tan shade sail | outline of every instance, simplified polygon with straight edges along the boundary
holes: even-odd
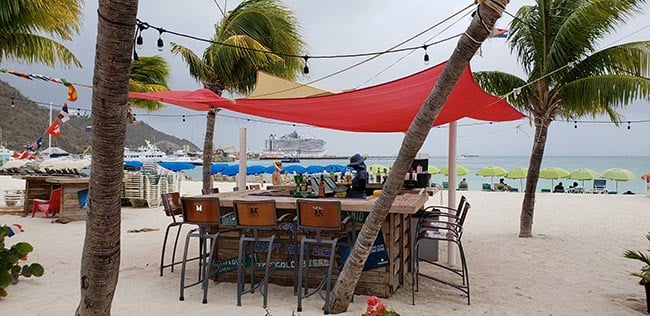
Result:
[[[291,81],[283,78],[277,77],[262,71],[258,70],[255,88],[251,94],[245,98],[250,99],[269,99],[292,98],[327,95],[335,93],[335,92]]]

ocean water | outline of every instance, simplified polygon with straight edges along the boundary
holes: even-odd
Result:
[[[630,191],[642,195],[645,191],[645,182],[640,179],[640,175],[650,172],[650,157],[612,157],[549,156],[543,158],[542,167],[559,167],[570,171],[579,168],[589,168],[599,172],[612,168],[621,168],[628,169],[637,176],[636,180],[618,183],[618,190],[616,181],[607,180],[607,191],[616,191],[620,193]],[[529,167],[529,157],[523,156],[481,156],[475,157],[458,158],[457,164],[468,168],[470,173],[464,176],[458,176],[457,182],[463,178],[467,179],[469,190],[481,190],[483,183],[498,182],[498,178],[482,177],[474,175],[481,168],[487,166],[500,166],[507,170],[517,167]],[[346,165],[348,160],[334,159],[313,160],[303,160],[298,164],[306,167],[312,165],[324,165],[335,164]],[[576,180],[566,179],[553,180],[540,179],[538,182],[537,191],[544,189],[551,189],[554,185],[561,181],[566,188]],[[366,161],[366,165],[381,164],[389,167],[394,163],[394,158],[377,158],[369,157]],[[447,157],[429,157],[429,166],[441,168],[447,165]],[[506,183],[521,190],[525,187],[525,180],[511,179],[505,179]],[[248,160],[248,166],[259,165],[268,166],[272,165],[272,160]],[[201,166],[194,169],[184,171],[194,179],[201,179]],[[439,174],[431,176],[431,181],[437,183],[447,182],[447,177]],[[593,181],[576,181],[587,190],[591,190]]]

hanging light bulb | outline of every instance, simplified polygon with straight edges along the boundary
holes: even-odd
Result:
[[[182,121],[185,122],[186,122],[186,120],[185,115],[182,115]]]
[[[304,66],[303,73],[305,74],[309,74],[309,70],[308,63],[307,65],[308,59],[309,57],[305,55],[304,57],[303,55],[304,62]]]
[[[427,45],[423,45],[425,46],[422,46],[425,52],[424,57],[424,61],[425,65],[428,65],[429,63],[430,58],[429,57],[427,50]]]
[[[161,37],[163,32],[163,31],[161,28],[159,31],[159,37],[157,41],[157,46],[159,51],[163,51],[164,43]]]
[[[577,129],[577,121],[574,121],[574,128]]]
[[[11,107],[14,108],[15,106],[15,99],[13,96],[11,99]]]
[[[79,109],[78,107],[76,115],[79,117],[81,115],[80,111],[80,107]]]
[[[628,124],[627,129],[630,130],[631,128],[630,121],[628,121],[627,124]]]
[[[136,41],[136,46],[138,49],[142,49],[143,47],[143,38],[141,34],[142,32],[142,27],[139,25],[138,25]]]

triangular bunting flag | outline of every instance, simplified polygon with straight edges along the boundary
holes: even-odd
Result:
[[[48,133],[49,134],[55,137],[59,138],[61,135],[60,124],[58,120],[55,120],[50,126],[47,131]]]
[[[70,119],[67,103],[64,103],[62,110],[59,113],[57,117],[64,123]]]
[[[78,95],[76,90],[75,87],[64,78],[60,78],[61,82],[68,88],[68,100],[72,102],[76,101],[78,99]]]

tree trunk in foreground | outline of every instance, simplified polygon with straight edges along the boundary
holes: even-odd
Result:
[[[212,107],[208,112],[207,116],[206,125],[206,132],[204,140],[203,153],[202,180],[202,189],[206,192],[211,190],[213,184],[211,174],[211,165],[213,157],[213,143],[214,133],[216,118],[217,108]]]
[[[536,189],[539,178],[539,173],[543,157],[549,126],[552,120],[542,118],[539,116],[535,115],[534,123],[535,127],[535,136],[528,169],[526,187],[520,218],[520,230],[519,237],[532,237],[532,229]]]
[[[86,228],[80,275],[80,301],[75,315],[110,315],[112,302],[119,275],[120,256],[121,198],[120,200],[123,165],[123,157],[126,129],[126,119],[128,108],[128,85],[138,0],[99,0],[97,38],[93,85],[92,114],[92,138],[93,158],[91,164],[89,208],[87,213]]]
[[[482,43],[489,35],[496,21],[501,15],[509,0],[487,0],[478,9],[480,14],[475,15],[464,36],[460,38],[456,48],[444,69],[435,87],[421,108],[411,124],[405,136],[394,165],[379,197],[361,230],[358,236],[352,251],[345,264],[338,278],[332,293],[330,308],[330,313],[340,313],[346,311],[360,277],[364,263],[394,200],[403,182],[404,177],[417,153],[421,148],[428,134],[435,119],[463,71]],[[483,18],[484,26],[479,19],[479,16]]]

